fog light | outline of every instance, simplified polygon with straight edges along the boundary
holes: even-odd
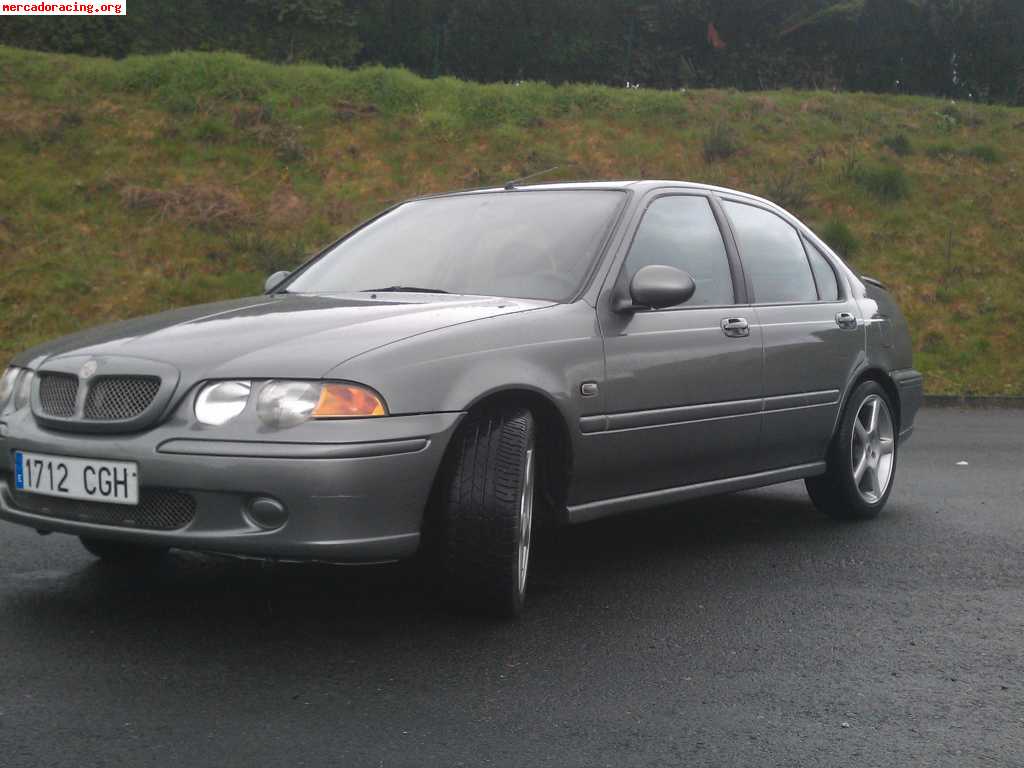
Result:
[[[279,528],[285,524],[288,518],[288,513],[284,505],[274,499],[266,497],[256,497],[249,502],[246,511],[246,515],[252,523],[261,528],[267,530]]]

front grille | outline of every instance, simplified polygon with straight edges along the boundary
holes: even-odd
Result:
[[[11,493],[15,506],[22,511],[55,518],[103,525],[150,530],[171,531],[185,527],[195,518],[196,501],[190,494],[164,489],[142,489],[138,506],[131,506],[51,497],[16,491],[12,488]]]
[[[158,377],[140,376],[110,376],[95,379],[90,385],[84,408],[84,419],[98,421],[116,421],[134,418],[143,413],[152,403],[160,388],[161,381]]]
[[[78,391],[78,378],[73,375],[54,373],[41,373],[39,379],[39,399],[44,414],[55,417],[68,418],[74,415]]]

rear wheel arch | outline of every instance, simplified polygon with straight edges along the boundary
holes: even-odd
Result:
[[[833,440],[841,425],[843,416],[849,403],[849,399],[857,388],[866,381],[875,381],[884,389],[893,407],[893,416],[896,422],[896,430],[898,435],[902,423],[901,404],[899,390],[889,373],[878,367],[870,367],[860,371],[849,384],[843,397],[835,422],[832,435]]]

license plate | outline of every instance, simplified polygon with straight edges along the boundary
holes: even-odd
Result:
[[[64,498],[128,505],[136,505],[138,501],[138,472],[136,463],[85,459],[15,451],[15,488],[21,491]]]

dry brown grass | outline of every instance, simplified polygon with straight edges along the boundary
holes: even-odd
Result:
[[[210,184],[191,184],[169,189],[162,189],[131,185],[122,187],[120,194],[123,205],[130,209],[152,210],[159,220],[172,219],[205,228],[229,227],[247,223],[252,220],[252,209],[237,192]]]

